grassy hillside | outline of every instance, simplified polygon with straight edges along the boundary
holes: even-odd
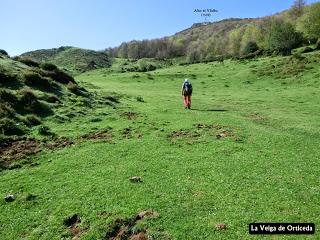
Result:
[[[17,61],[10,58],[6,55],[0,53],[0,151],[1,155],[0,164],[0,170],[21,167],[23,163],[32,163],[32,161],[21,161],[25,156],[41,151],[41,146],[50,147],[45,141],[50,141],[54,144],[58,145],[63,142],[46,124],[47,121],[55,121],[61,124],[72,121],[73,117],[85,115],[89,113],[88,108],[94,109],[100,105],[108,103],[111,107],[112,103],[101,95],[88,91],[84,88],[78,85],[74,78],[64,72],[52,64],[46,63],[38,63],[31,60],[21,59]]]
[[[248,235],[248,224],[252,222],[314,222],[317,227],[320,223],[319,212],[319,147],[320,143],[319,102],[320,51],[288,57],[267,57],[252,61],[226,61],[222,63],[197,64],[185,66],[173,66],[146,73],[123,73],[102,69],[87,72],[76,77],[77,82],[98,93],[118,92],[122,98],[115,109],[101,107],[93,109],[87,108],[90,114],[74,117],[72,121],[66,121],[62,124],[49,118],[47,124],[54,133],[75,143],[58,151],[46,150],[31,158],[38,165],[2,172],[0,176],[0,195],[14,194],[16,198],[13,202],[0,201],[0,230],[2,239],[182,239],[262,239]],[[192,110],[184,110],[180,93],[181,83],[185,77],[190,78],[194,88]],[[280,236],[276,239],[296,239],[296,235],[292,237]],[[315,239],[319,239],[319,229],[317,229]],[[117,97],[107,98],[117,102]]]
[[[223,59],[236,58],[255,55],[262,55],[266,56],[275,55],[290,55],[293,49],[318,42],[318,47],[320,43],[319,23],[320,15],[320,3],[318,2],[307,5],[305,1],[295,1],[289,9],[273,15],[256,18],[249,18],[243,19],[235,18],[225,19],[220,21],[200,23],[194,24],[189,28],[170,36],[156,39],[139,41],[135,40],[123,43],[117,47],[107,49],[109,55],[115,57],[135,59],[147,58],[168,59],[172,59],[178,57],[185,57],[186,61],[190,63],[208,62],[218,59]]]
[[[38,50],[22,54],[21,57],[28,58],[36,61],[43,62],[47,62],[55,64],[60,67],[68,71],[72,74],[76,74],[90,70],[101,68],[109,67],[111,65],[111,61],[105,52],[101,52],[73,47],[61,47],[59,48]]]

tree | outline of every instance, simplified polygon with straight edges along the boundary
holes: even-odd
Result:
[[[195,42],[191,42],[188,48],[187,55],[187,60],[190,64],[191,63],[199,62],[201,58],[201,51],[199,49],[199,42],[197,41],[193,41]]]
[[[316,43],[316,49],[319,50],[320,50],[320,38],[319,38]]]
[[[119,48],[118,53],[118,57],[123,58],[128,58],[128,44],[126,43],[122,43]]]
[[[304,0],[295,0],[294,3],[291,8],[289,12],[289,13],[293,18],[297,19],[297,18],[302,16],[303,14],[304,8],[306,5],[306,1]]]
[[[258,48],[263,48],[265,44],[264,45],[265,39],[265,35],[263,32],[262,27],[256,24],[250,24],[246,26],[246,27],[241,40],[241,52],[245,53],[245,49],[250,42],[252,42],[256,43],[257,46],[258,44]]]
[[[297,28],[297,30],[303,33],[305,37],[309,39],[310,40],[317,40],[320,36],[320,3],[316,3],[307,7],[307,8],[305,12],[302,17],[298,19]]]
[[[243,34],[240,28],[236,29],[232,30],[229,35],[230,51],[233,56],[237,56],[240,55],[240,51],[242,38]]]
[[[256,42],[250,41],[249,41],[245,47],[243,51],[243,52],[245,55],[256,52],[258,49],[259,51],[259,48]]]
[[[132,41],[128,43],[128,58],[139,59],[140,57],[139,49],[139,45],[138,41]]]
[[[297,33],[292,25],[293,24],[288,23],[283,20],[279,19],[273,19],[269,32],[268,37],[268,49],[274,52],[275,52],[286,55],[291,53],[291,50],[297,47],[301,44],[302,40],[302,38],[301,34]]]

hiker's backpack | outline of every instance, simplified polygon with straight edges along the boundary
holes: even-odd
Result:
[[[184,95],[191,95],[192,93],[192,86],[190,82],[185,82],[184,85]]]

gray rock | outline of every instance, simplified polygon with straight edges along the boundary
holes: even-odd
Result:
[[[141,183],[142,182],[141,177],[137,176],[134,176],[130,178],[130,181],[134,183]]]
[[[9,195],[8,195],[3,199],[7,202],[13,202],[15,200],[15,196],[11,194]]]

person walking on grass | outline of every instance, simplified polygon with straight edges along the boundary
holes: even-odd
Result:
[[[189,81],[188,79],[185,79],[183,84],[182,87],[181,93],[184,99],[184,105],[185,109],[191,109],[191,101],[192,89],[192,85]]]

